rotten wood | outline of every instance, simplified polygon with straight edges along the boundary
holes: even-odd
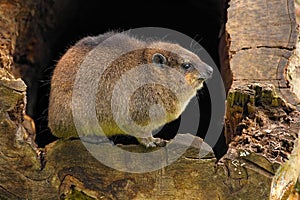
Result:
[[[225,134],[229,148],[228,152],[223,159],[240,157],[240,152],[246,151],[256,158],[254,163],[262,169],[275,173],[271,190],[272,195],[269,199],[286,199],[296,191],[297,181],[300,170],[298,166],[298,162],[288,161],[299,155],[299,146],[295,145],[299,142],[299,124],[300,118],[299,114],[300,96],[298,91],[300,62],[299,55],[299,27],[297,27],[294,3],[293,1],[279,1],[255,0],[250,2],[242,1],[230,1],[228,11],[226,27],[220,44],[226,51],[221,51],[221,55],[228,54],[228,62],[223,62],[222,71],[223,77],[232,74],[231,86],[226,85],[228,95],[227,99],[226,126]],[[279,169],[266,165],[265,159],[274,164],[276,163],[280,165]],[[290,156],[293,151],[295,156]],[[283,175],[283,171],[289,176]]]

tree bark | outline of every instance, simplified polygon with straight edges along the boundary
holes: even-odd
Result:
[[[221,69],[227,93],[225,124],[225,132],[229,151],[218,163],[211,149],[200,138],[187,134],[177,136],[171,143],[176,144],[174,149],[165,149],[161,156],[163,164],[173,162],[160,170],[143,173],[131,173],[119,171],[108,167],[98,161],[90,154],[79,140],[58,140],[41,149],[37,148],[27,130],[23,125],[26,103],[26,86],[23,81],[34,84],[35,78],[27,73],[37,71],[39,65],[49,58],[51,48],[70,19],[60,13],[78,9],[78,5],[72,1],[57,2],[29,0],[1,0],[0,5],[0,159],[0,199],[177,199],[278,199],[297,198],[297,180],[300,170],[300,151],[299,138],[300,123],[299,102],[300,92],[299,88],[300,78],[300,41],[296,22],[294,0],[277,0],[229,1],[229,7],[226,14],[226,21],[220,43],[220,51]],[[120,145],[125,151],[150,152],[137,145]],[[170,160],[170,156],[183,149],[188,149],[176,161]],[[111,159],[121,160],[127,158],[121,154],[114,154]],[[104,149],[113,146],[109,143],[102,143]],[[209,153],[204,157],[200,156],[203,151]],[[185,141],[193,141],[192,146]],[[35,93],[34,89],[28,92]]]
[[[299,146],[297,146],[299,134],[299,68],[300,64],[299,53],[299,27],[297,27],[294,11],[294,1],[264,1],[257,0],[249,2],[239,1],[240,2],[229,1],[228,18],[220,49],[226,49],[223,52],[222,73],[224,77],[232,76],[231,80],[226,83],[228,89],[226,121],[226,137],[229,148],[228,152],[223,159],[232,158],[231,153],[236,158],[248,160],[245,151],[251,155],[251,163],[264,171],[268,171],[275,175],[270,189],[271,193],[270,199],[286,199],[289,195],[294,196],[297,179],[299,175]],[[279,170],[273,165],[276,163],[280,164]],[[283,145],[286,141],[290,145]],[[268,162],[272,167],[266,165]]]

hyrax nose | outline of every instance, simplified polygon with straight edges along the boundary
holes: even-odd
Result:
[[[199,75],[199,79],[205,80],[211,78],[212,78],[213,72],[213,68],[206,64],[207,63],[202,63],[200,66],[201,70]]]

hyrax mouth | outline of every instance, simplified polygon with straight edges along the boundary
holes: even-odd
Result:
[[[208,79],[212,78],[213,74],[213,68],[210,66],[204,63],[203,62],[200,68],[201,70],[199,74],[198,80],[204,81]]]
[[[200,90],[203,86],[203,83],[207,80],[211,78],[212,78],[213,73],[213,69],[208,65],[204,63],[203,63],[193,71],[187,74],[186,75],[186,79],[189,84],[196,90]]]
[[[201,78],[196,81],[194,82],[196,82],[194,87],[196,90],[200,90],[203,86],[204,81],[206,80]]]
[[[193,74],[189,73],[191,74],[186,74],[186,80],[189,85],[195,90],[200,90],[203,86],[203,84],[205,80],[204,78],[200,78],[198,74]]]

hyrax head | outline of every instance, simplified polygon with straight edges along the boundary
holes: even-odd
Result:
[[[185,84],[191,87],[195,91],[201,89],[204,81],[212,77],[213,71],[212,67],[203,62],[198,56],[177,44],[175,44],[164,42],[154,42],[148,46],[148,47],[145,51],[145,55],[147,62],[157,66],[158,70],[164,69],[165,70],[169,69],[170,70],[175,70],[181,74],[184,78],[185,83],[180,84]],[[174,75],[168,74],[166,78],[167,78],[172,82],[172,79],[177,78],[172,76]],[[177,80],[177,83],[181,83],[180,79]]]

